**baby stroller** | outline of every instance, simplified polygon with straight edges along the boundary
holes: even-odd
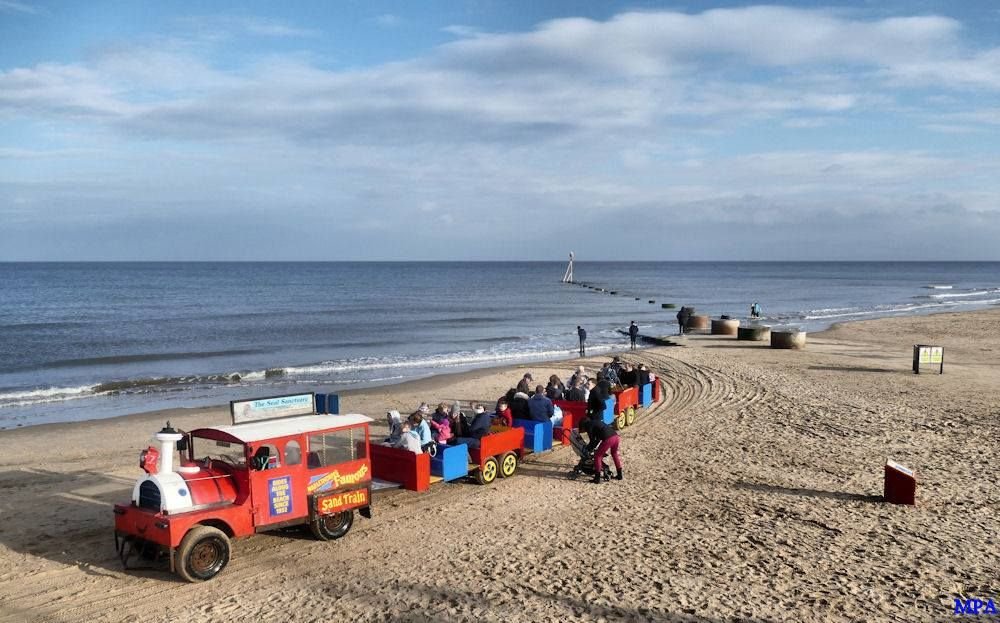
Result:
[[[570,444],[574,451],[579,456],[579,462],[573,469],[571,477],[575,478],[582,474],[591,476],[595,475],[594,455],[592,451],[588,450],[587,445],[579,431],[574,429],[570,434]],[[605,456],[599,469],[604,481],[610,480],[611,476],[611,470],[607,462],[607,456]]]

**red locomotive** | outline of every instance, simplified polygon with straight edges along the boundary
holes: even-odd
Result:
[[[316,415],[313,393],[231,402],[233,425],[198,429],[185,433],[167,426],[153,437],[158,444],[141,452],[140,465],[146,473],[136,482],[130,503],[114,505],[116,548],[125,567],[133,554],[149,559],[165,556],[172,570],[191,582],[210,579],[224,569],[230,558],[230,539],[294,525],[308,525],[316,538],[323,540],[342,538],[351,528],[355,509],[364,517],[371,517],[371,467],[369,449],[369,418],[362,415]],[[174,449],[187,455],[174,467]]]

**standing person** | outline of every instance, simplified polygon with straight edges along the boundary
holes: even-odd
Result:
[[[577,329],[579,340],[579,353],[580,357],[585,356],[585,343],[587,336],[587,332],[582,327],[578,325]]]
[[[690,313],[687,307],[682,307],[677,314],[677,319],[679,327],[679,331],[678,335],[683,335],[685,332],[685,328],[690,316]]]
[[[616,431],[599,419],[586,418],[580,422],[579,431],[588,435],[589,441],[587,448],[592,451],[596,450],[594,456],[594,484],[601,484],[604,456],[610,451],[617,472],[615,478],[619,481],[623,480],[623,470],[619,450],[620,437]]]
[[[606,406],[606,398],[608,397],[592,378],[588,383],[589,393],[587,399],[587,410],[586,408],[587,417],[598,420],[603,420],[603,416]]]
[[[631,350],[635,350],[637,346],[636,345],[639,329],[634,319],[629,326],[628,332],[630,339],[630,346]]]
[[[761,315],[761,307],[759,303],[758,302],[754,302],[753,307],[754,313],[754,317],[755,319],[759,319]]]

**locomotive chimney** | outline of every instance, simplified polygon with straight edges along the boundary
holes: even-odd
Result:
[[[173,472],[173,459],[176,442],[183,438],[183,434],[172,428],[168,421],[163,429],[154,435],[154,439],[159,443],[160,448],[160,463],[158,471],[161,473]]]

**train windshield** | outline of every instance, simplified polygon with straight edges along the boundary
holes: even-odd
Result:
[[[191,435],[191,456],[198,461],[205,458],[217,459],[238,467],[246,467],[247,462],[246,455],[246,448],[244,444],[203,438]]]

